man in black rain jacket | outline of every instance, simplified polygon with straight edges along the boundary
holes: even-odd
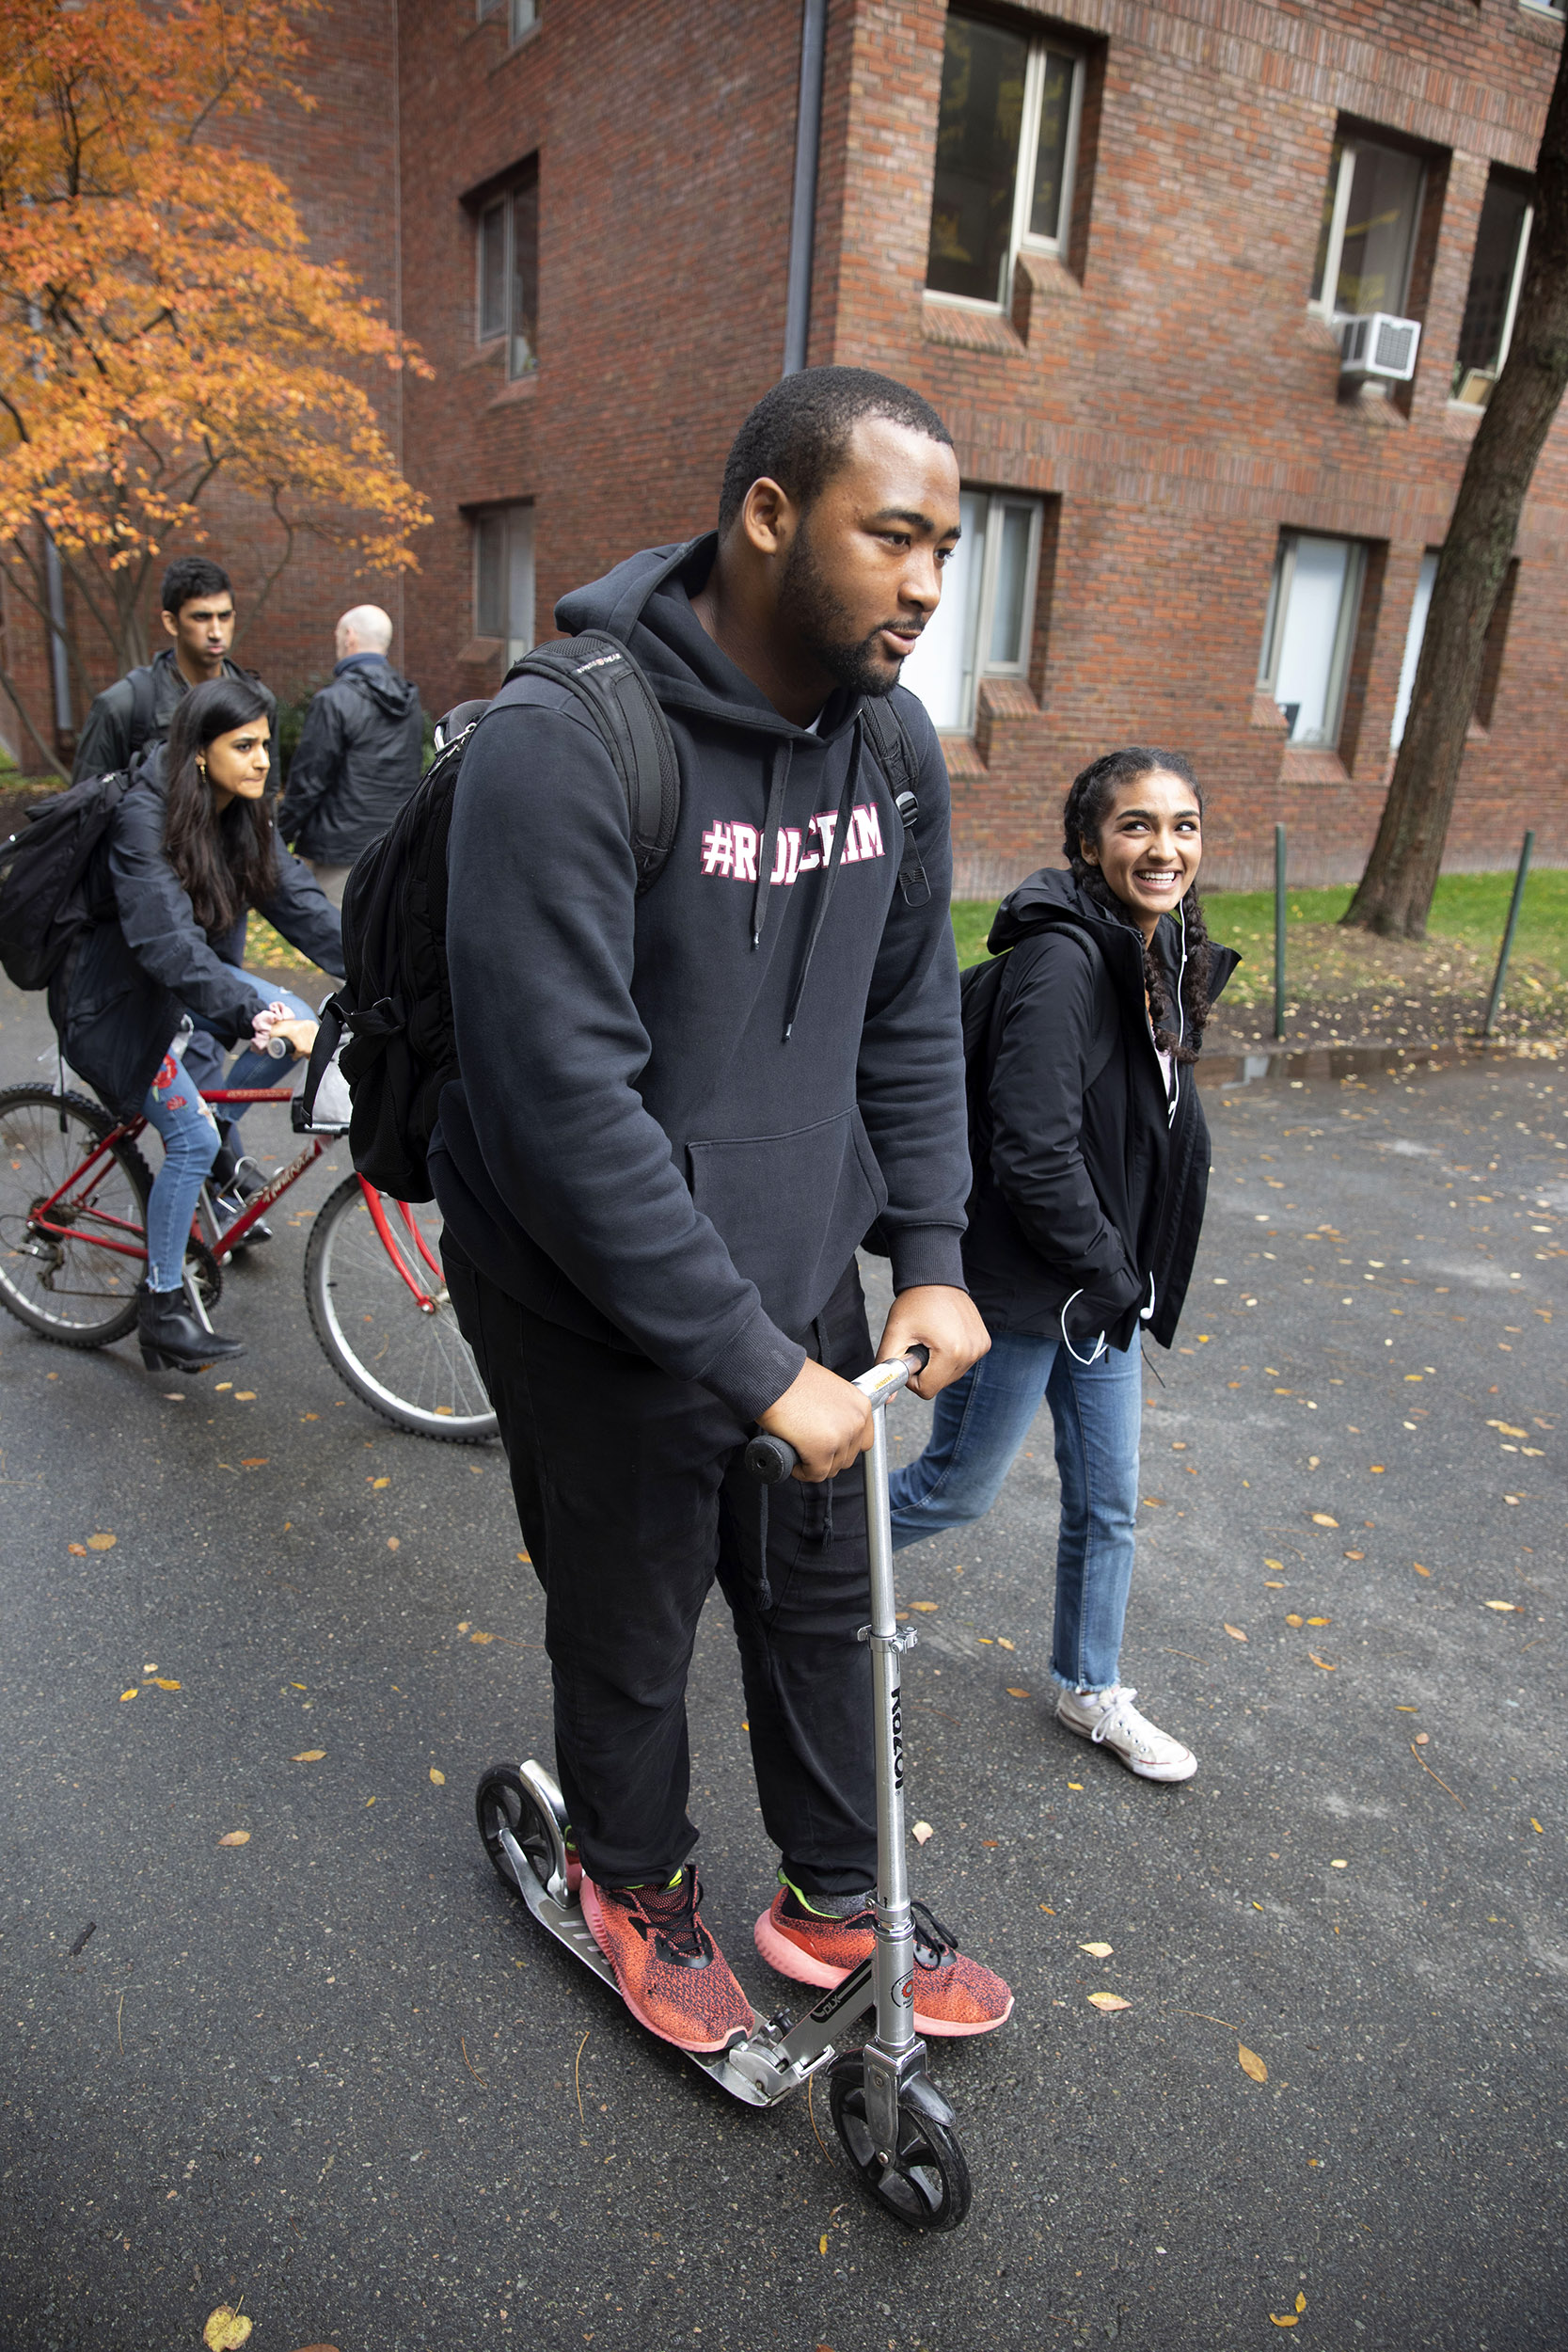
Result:
[[[386,834],[404,801],[420,782],[422,748],[422,720],[418,689],[392,667],[387,657],[392,635],[391,618],[380,609],[367,604],[346,612],[336,626],[334,678],[313,697],[290,769],[288,784],[278,809],[278,829],[299,856],[308,859],[325,893],[340,907],[347,876],[356,859]]]
[[[445,1090],[431,1152],[452,1298],[496,1403],[531,1560],[546,1590],[560,1774],[581,1862],[583,1910],[634,2013],[667,2040],[713,2050],[751,2025],[751,2009],[698,1916],[684,1694],[699,1613],[716,1573],[736,1625],[764,1821],[783,1855],[782,1888],[756,1929],[764,1957],[809,1984],[836,1984],[869,1947],[876,1854],[864,1527],[857,1465],[870,1424],[851,1378],[873,1360],[854,1251],[878,1221],[898,1294],[879,1352],[931,1349],[924,1394],[958,1377],[988,1344],[963,1287],[959,1246],[968,1180],[944,761],[920,706],[898,696],[920,755],[918,842],[929,892],[897,887],[904,830],[859,716],[866,694],[887,694],[940,594],[940,565],[958,535],[958,476],[948,434],[920,396],[868,372],[828,368],[787,378],[752,412],[730,454],[717,535],[636,556],[556,608],[562,630],[607,629],[634,652],[671,723],[681,766],[680,822],[660,878],[639,898],[623,791],[605,747],[564,690],[541,680],[483,719],[464,761],[451,834],[448,945],[461,1081]],[[936,2033],[986,2031],[1011,2009],[1007,1989],[932,1931],[916,1953],[915,2025]],[[767,1518],[739,1457],[757,1422],[797,1447],[802,1482],[777,1488]]]
[[[208,557],[178,557],[166,570],[161,585],[161,623],[171,641],[147,664],[131,670],[94,698],[78,740],[72,768],[72,781],[124,771],[166,737],[174,710],[192,687],[220,675],[247,679],[265,699],[275,743],[273,769],[276,777],[276,701],[255,673],[243,669],[229,657],[237,622],[229,575]]]

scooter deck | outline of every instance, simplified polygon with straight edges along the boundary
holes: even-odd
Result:
[[[519,1850],[512,1851],[512,1840],[502,1836],[517,1888],[535,1922],[608,1986],[618,2001],[624,1999],[610,1963],[594,1940],[579,1903],[561,1903],[542,1885]],[[832,2059],[835,2051],[829,2046],[807,2064],[783,2069],[760,2051],[756,2061],[759,2074],[775,2076],[771,2084],[753,2079],[734,2062],[730,2051],[705,2052],[683,2050],[681,2054],[737,2100],[755,2107],[771,2106]],[[763,2033],[767,2021],[753,2010],[752,2015],[752,2042]]]

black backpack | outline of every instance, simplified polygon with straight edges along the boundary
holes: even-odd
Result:
[[[297,1116],[302,1128],[310,1122],[319,1086],[346,1029],[340,1063],[351,1095],[350,1150],[356,1170],[380,1190],[409,1202],[432,1199],[427,1154],[443,1088],[458,1074],[446,944],[448,846],[458,775],[467,744],[488,709],[530,704],[529,678],[547,677],[575,694],[610,753],[625,792],[640,896],[655,882],[666,863],[679,817],[680,787],[675,747],[665,716],[635,659],[619,640],[597,631],[537,646],[512,667],[495,702],[461,705],[442,722],[443,748],[384,838],[358,860],[346,884],[341,911],[345,986],[325,1003]],[[923,903],[930,894],[914,842],[916,757],[902,721],[886,703],[864,706],[869,732],[905,830],[899,883],[909,903]]]
[[[92,921],[93,865],[133,777],[120,771],[82,780],[28,813],[23,828],[0,845],[0,964],[16,986],[28,991],[45,987],[83,930]]]

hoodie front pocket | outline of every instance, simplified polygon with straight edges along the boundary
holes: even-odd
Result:
[[[887,1192],[858,1110],[853,1107],[832,1118],[785,1136],[688,1143],[687,1153],[692,1199],[724,1240],[736,1271],[755,1283],[768,1315],[784,1331],[803,1333],[846,1269],[863,1237],[887,1202]]]

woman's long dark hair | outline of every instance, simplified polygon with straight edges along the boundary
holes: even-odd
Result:
[[[175,708],[166,750],[166,804],[164,842],[171,866],[190,898],[198,924],[213,938],[224,934],[251,905],[272,895],[278,879],[275,828],[268,796],[253,801],[234,796],[220,815],[200,761],[213,740],[269,716],[265,699],[251,682],[225,675],[192,689]]]
[[[1129,928],[1137,929],[1135,914],[1111,889],[1100,867],[1084,857],[1085,842],[1097,847],[1120,788],[1156,771],[1173,773],[1190,787],[1202,814],[1203,792],[1188,761],[1177,753],[1132,745],[1099,757],[1076,776],[1064,805],[1064,850],[1078,886],[1096,906]],[[1143,960],[1150,1023],[1158,1048],[1183,1063],[1196,1061],[1209,1014],[1210,943],[1195,885],[1180,902],[1185,930],[1186,961],[1180,986],[1181,1022],[1177,1022],[1165,974],[1148,944],[1144,946]]]

